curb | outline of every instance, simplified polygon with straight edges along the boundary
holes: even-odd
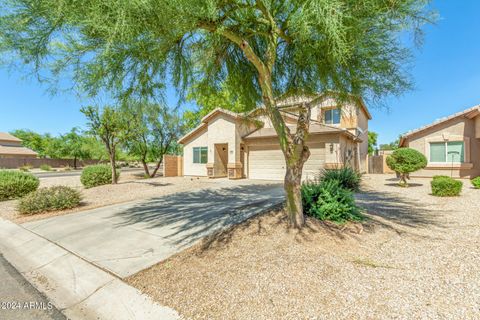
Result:
[[[8,261],[36,288],[47,296],[56,307],[70,319],[114,319],[118,320],[151,319],[173,320],[180,318],[177,312],[170,308],[156,304],[151,298],[125,283],[119,278],[98,268],[57,245],[7,220],[0,219],[0,250]]]

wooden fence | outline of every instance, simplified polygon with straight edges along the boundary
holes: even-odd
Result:
[[[34,168],[38,168],[42,165],[48,165],[55,168],[62,167],[73,167],[74,163],[73,159],[58,159],[36,158],[0,158],[0,168],[9,169],[15,169],[24,166],[28,165]],[[100,162],[99,160],[77,160],[77,167],[82,167],[88,165],[96,164]]]
[[[163,176],[166,177],[183,176],[183,157],[181,156],[169,155],[164,155],[163,162]]]
[[[368,173],[375,174],[395,173],[387,166],[386,161],[387,154],[383,154],[381,155],[377,155],[369,156],[368,161]]]

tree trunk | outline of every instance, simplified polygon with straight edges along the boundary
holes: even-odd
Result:
[[[110,154],[110,162],[112,174],[112,184],[117,184],[117,178],[115,164],[116,166],[115,155],[115,151],[112,151]]]
[[[287,213],[289,217],[291,225],[296,228],[302,228],[305,222],[304,218],[302,201],[301,190],[301,185],[302,169],[297,166],[291,166],[291,167],[287,165],[287,168],[284,183],[284,188],[286,195],[286,207]]]
[[[163,155],[158,162],[151,176],[152,178],[155,177],[156,174],[159,168],[162,163],[163,159]]]
[[[147,177],[151,177],[150,174],[148,166],[145,160],[146,159],[141,159],[142,164],[145,172],[145,174]]]

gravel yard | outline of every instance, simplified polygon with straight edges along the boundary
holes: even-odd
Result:
[[[76,188],[81,191],[83,198],[82,205],[74,209],[33,215],[22,215],[16,212],[16,205],[19,200],[6,201],[0,202],[0,217],[19,223],[41,219],[53,216],[95,208],[113,204],[159,196],[184,191],[197,189],[207,185],[212,185],[212,181],[205,178],[169,177],[165,178],[159,177],[144,180],[142,172],[125,172],[120,175],[120,179],[118,185],[107,185],[86,189],[81,185],[79,176],[71,176],[40,178],[40,187],[48,187],[56,185],[63,185]]]
[[[264,214],[206,240],[200,244],[131,277],[127,281],[163,304],[176,309],[187,319],[458,319],[480,319],[480,190],[472,189],[468,180],[464,180],[464,189],[460,198],[437,198],[430,195],[429,179],[412,179],[410,188],[399,188],[391,175],[365,175],[362,193],[357,194],[357,203],[366,209],[367,220],[361,224],[353,224],[343,227],[308,220],[308,227],[299,232],[288,228],[284,215],[280,211]]]

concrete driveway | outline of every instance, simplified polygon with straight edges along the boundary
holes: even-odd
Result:
[[[219,187],[215,187],[169,195],[156,198],[96,209],[22,224],[24,227],[65,248],[90,262],[123,278],[157,263],[190,246],[203,237],[213,232],[244,220],[284,200],[283,187],[276,182],[252,183],[244,180],[237,183],[219,183]]]

